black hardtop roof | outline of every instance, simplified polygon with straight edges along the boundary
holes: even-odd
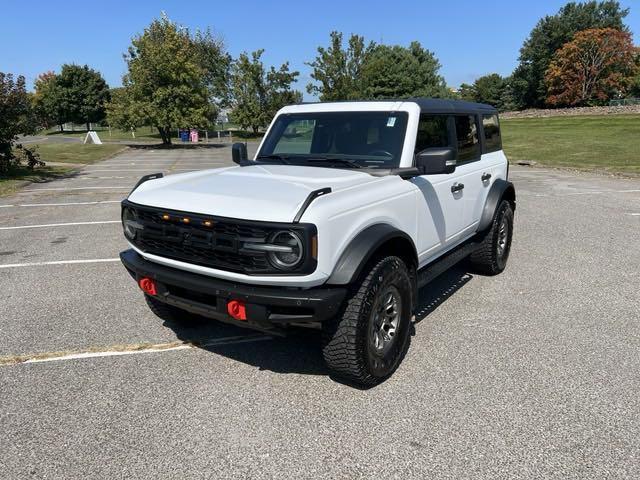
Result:
[[[412,102],[417,104],[421,109],[422,113],[457,113],[464,114],[487,113],[497,113],[497,109],[490,105],[459,100],[442,99],[438,98],[414,97],[415,98],[397,99],[363,100],[351,100],[327,102],[302,102],[305,103],[335,103],[358,102]]]
[[[459,100],[455,100],[431,98],[410,98],[403,101],[418,103],[423,113],[497,113],[497,109],[490,105]]]

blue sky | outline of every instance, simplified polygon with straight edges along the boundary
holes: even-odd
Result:
[[[327,45],[330,30],[338,30],[348,34],[357,33],[377,42],[406,45],[416,39],[436,54],[442,65],[441,72],[451,87],[488,73],[509,74],[517,63],[518,51],[523,41],[540,17],[554,13],[564,4],[565,0],[509,1],[505,0],[413,1],[393,0],[343,1],[260,1],[248,0],[241,2],[197,1],[123,1],[97,2],[68,0],[64,2],[31,2],[27,8],[5,8],[0,31],[0,71],[25,75],[30,86],[39,73],[49,70],[58,71],[62,63],[87,64],[102,72],[110,86],[119,86],[125,67],[122,57],[132,37],[164,10],[173,20],[192,28],[211,27],[223,37],[231,54],[265,48],[264,63],[277,65],[289,59],[293,69],[301,71],[298,88],[302,89],[309,81],[309,69],[303,62],[313,60],[317,45]],[[622,5],[632,8],[626,22],[635,34],[635,42],[640,44],[640,1],[622,0]]]

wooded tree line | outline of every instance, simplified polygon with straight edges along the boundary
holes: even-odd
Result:
[[[46,72],[36,80],[33,101],[38,119],[43,126],[61,125],[66,122],[83,123],[99,122],[106,118],[112,126],[133,130],[145,124],[156,127],[164,143],[171,143],[170,132],[178,128],[190,127],[205,129],[212,127],[222,109],[229,109],[232,122],[255,133],[267,125],[277,110],[287,104],[302,102],[303,94],[292,87],[299,75],[299,71],[291,71],[288,61],[277,67],[266,67],[262,60],[263,50],[240,54],[235,60],[228,54],[221,39],[208,30],[191,32],[163,15],[133,39],[124,59],[128,67],[120,88],[109,89],[101,75],[86,66],[64,65],[60,73]],[[342,33],[331,32],[329,47],[318,47],[316,58],[309,63],[315,82],[307,87],[308,92],[316,95],[322,100],[398,98],[416,96],[450,97],[454,95],[446,86],[444,79],[439,73],[440,65],[434,54],[414,41],[407,47],[366,43],[363,37],[353,34],[344,47]]]
[[[532,108],[601,105],[613,99],[640,95],[640,49],[633,44],[632,36],[624,21],[630,9],[622,9],[618,1],[594,1],[581,3],[571,2],[562,7],[557,14],[543,17],[532,30],[520,50],[519,63],[512,74],[506,78],[496,74],[487,75],[477,79],[473,85],[463,84],[458,92],[462,98],[492,104],[503,110],[516,110]]]
[[[156,127],[164,143],[170,143],[170,132],[180,127],[211,128],[224,108],[230,112],[231,120],[242,128],[257,132],[266,126],[276,111],[284,105],[302,101],[302,93],[293,88],[300,72],[291,70],[288,61],[277,67],[266,67],[262,60],[263,50],[240,54],[235,60],[231,57],[221,39],[209,30],[192,32],[163,15],[134,38],[123,58],[128,67],[120,88],[110,89],[101,74],[87,66],[63,65],[59,73],[45,72],[37,78],[33,95],[26,92],[23,78],[4,74],[0,77],[0,103],[7,112],[0,114],[0,162],[18,133],[29,133],[37,127],[49,127],[69,122],[89,124],[106,120],[113,126],[133,130],[144,125]],[[459,98],[492,104],[502,110],[603,104],[614,98],[640,95],[640,54],[624,21],[629,12],[613,0],[568,3],[555,14],[541,18],[522,45],[517,68],[507,78],[495,73],[480,77],[471,85],[463,84],[457,91],[447,87],[436,55],[415,41],[408,46],[377,44],[355,34],[345,38],[341,32],[330,32],[328,46],[319,46],[313,59],[307,63],[312,81],[305,90],[323,101],[365,99],[405,98],[415,96]]]
[[[262,60],[263,50],[240,54],[234,61],[226,51],[223,42],[208,31],[191,33],[163,16],[155,21],[140,35],[134,38],[125,59],[129,72],[123,77],[123,87],[112,92],[113,98],[107,106],[108,121],[117,126],[132,129],[141,125],[155,125],[166,143],[170,142],[169,133],[172,128],[187,126],[206,129],[213,124],[222,108],[230,109],[231,122],[256,133],[267,125],[278,109],[287,104],[302,102],[303,94],[292,87],[299,75],[299,71],[291,71],[288,61],[277,67],[265,67]],[[308,86],[308,92],[319,96],[320,100],[394,98],[414,96],[452,96],[439,72],[440,64],[433,54],[414,41],[409,47],[377,45],[353,34],[344,48],[342,33],[331,32],[329,48],[319,47],[316,59],[309,63],[315,83]]]

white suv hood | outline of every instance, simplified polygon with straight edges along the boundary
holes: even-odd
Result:
[[[309,193],[320,188],[330,187],[333,192],[382,180],[363,172],[342,169],[281,165],[261,165],[259,166],[235,167],[201,171],[167,176],[161,179],[145,182],[129,196],[129,200],[135,203],[162,208],[225,217],[264,221],[291,222]]]

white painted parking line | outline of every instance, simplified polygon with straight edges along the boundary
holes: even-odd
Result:
[[[610,193],[636,193],[640,192],[640,189],[631,189],[627,190],[611,190],[589,191],[562,193],[538,194],[520,194],[520,196],[543,197],[558,197],[569,196],[586,195],[590,195]]]
[[[128,186],[90,186],[88,187],[66,187],[46,188],[30,189],[22,190],[21,193],[26,192],[53,191],[81,190],[107,189],[128,190],[132,187]]]
[[[630,213],[627,215],[636,216],[640,216],[640,213]]]
[[[110,348],[81,350],[69,352],[52,352],[27,355],[20,355],[0,357],[0,366],[6,366],[20,364],[30,364],[96,358],[111,357],[129,355],[158,353],[181,350],[194,349],[205,347],[223,346],[257,342],[274,339],[273,337],[260,334],[224,337],[204,343],[200,343],[191,341],[166,343],[126,345]]]
[[[120,176],[99,176],[95,177],[89,176],[79,176],[81,177],[76,177],[76,179],[81,180],[105,179],[126,179],[130,177]]]
[[[189,168],[202,168],[210,169],[233,166],[232,165],[226,164],[213,165],[209,164],[193,164],[195,165],[179,164],[181,165],[176,165],[176,167]],[[176,168],[172,168],[173,171]]]
[[[112,258],[108,259],[98,259],[76,260],[58,261],[38,262],[28,263],[14,264],[10,264],[0,265],[0,269],[15,268],[57,265],[87,264],[98,263],[103,263],[118,262],[121,260],[118,258]]]
[[[7,230],[30,229],[34,228],[57,227],[67,226],[88,225],[111,224],[117,223],[121,223],[118,219],[113,221],[98,221],[76,222],[50,224],[30,225],[18,226],[4,227],[0,227],[0,230]]]
[[[117,203],[121,203],[121,200],[105,200],[101,201],[96,201],[76,202],[54,203],[43,203],[27,204],[5,205],[5,207],[37,207],[60,206],[66,206],[89,205],[108,204]]]
[[[85,170],[87,169],[83,170],[88,173],[105,172],[114,172],[118,171],[129,172],[146,172],[153,171],[153,170],[157,171],[160,169],[155,169],[152,168],[148,169],[103,169]],[[166,171],[166,169],[162,170],[159,171]]]
[[[640,192],[640,189],[633,189],[631,190],[610,190],[594,191],[574,192],[562,194],[557,194],[562,196],[581,195],[597,194],[608,193],[633,193]]]
[[[134,164],[102,164],[96,165],[96,167],[105,168],[114,167],[114,169],[120,168],[133,167],[141,168],[143,167],[154,168],[158,168],[169,167],[176,162],[168,162],[161,164],[146,164],[142,163]]]

